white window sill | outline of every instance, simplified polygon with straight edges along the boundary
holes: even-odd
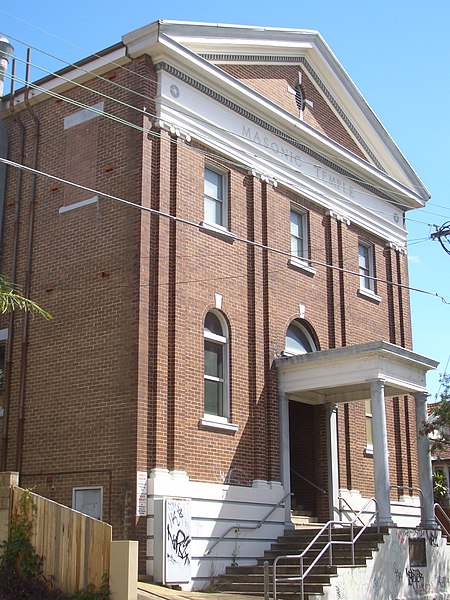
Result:
[[[213,415],[205,415],[199,422],[199,428],[204,429],[219,431],[230,434],[234,435],[238,431],[239,425],[231,423],[224,418]]]
[[[288,261],[288,265],[296,269],[306,273],[312,276],[316,275],[316,269],[308,265],[307,261],[305,260],[294,257],[291,257]]]
[[[369,444],[366,447],[364,452],[365,456],[369,457],[373,457],[373,445]]]
[[[237,236],[231,232],[227,229],[218,225],[212,224],[203,221],[199,223],[200,230],[206,233],[223,240],[229,243],[234,243]]]
[[[382,298],[374,293],[373,291],[366,288],[359,288],[358,291],[358,295],[361,297],[367,298],[369,300],[377,304],[381,304]]]

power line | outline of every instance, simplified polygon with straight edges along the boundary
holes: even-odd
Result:
[[[139,210],[147,212],[156,216],[165,218],[171,221],[194,227],[199,230],[203,229],[201,224],[148,207],[130,201],[89,187],[66,180],[62,178],[0,157],[0,162],[13,167],[18,168],[30,173],[48,178],[63,184],[83,190],[101,198],[109,199]],[[445,304],[450,304],[444,297],[437,293],[375,277],[370,277],[372,280],[399,288],[417,292],[437,297]],[[292,254],[280,249],[257,242],[233,234],[233,239],[238,242],[244,243],[259,249],[278,254],[291,258]],[[332,265],[322,261],[311,259],[309,263],[359,277],[361,276],[359,272]]]
[[[101,96],[107,99],[125,106],[140,113],[148,116],[158,118],[150,112],[138,108],[92,88],[71,80],[61,75],[53,74],[54,76],[70,83],[75,86],[78,86],[93,93]],[[69,99],[65,96],[60,95],[45,89],[37,85],[15,77],[15,79],[35,89],[58,98],[66,102],[73,103],[77,102]],[[142,128],[124,119],[120,119],[110,114],[101,111],[102,116],[113,119],[123,124],[153,135],[155,136],[159,135],[150,129]],[[225,157],[203,151],[200,151],[203,155],[218,158],[223,161]],[[86,70],[81,69],[93,76],[96,76],[110,83],[117,83],[108,79]],[[80,102],[75,105],[88,110],[96,110],[91,107]],[[423,209],[422,211],[442,218],[446,218],[446,216]],[[371,210],[376,213],[389,215],[390,213],[386,211],[377,210],[372,208]],[[121,88],[130,92],[134,93],[135,91],[120,84],[116,84]],[[305,192],[290,182],[290,187],[302,193]],[[418,220],[407,217],[410,222],[425,224],[423,221]],[[378,198],[374,194],[370,194],[366,192],[360,192],[371,198]],[[398,205],[402,207],[402,203],[396,201],[391,198],[390,203]],[[139,95],[148,100],[153,101],[153,98],[144,95],[137,92]],[[199,135],[199,138],[207,144],[211,141]],[[215,124],[213,125],[216,129],[224,131],[225,129]],[[38,65],[33,65],[33,66],[46,72],[48,71]],[[350,177],[348,178],[356,183],[360,183],[358,179]],[[274,165],[273,161],[269,159],[264,159],[267,163]],[[347,198],[340,198],[348,204],[352,204]],[[242,139],[245,136],[240,136],[237,134],[233,134],[234,136]],[[194,117],[200,121],[206,121],[196,116]],[[181,114],[186,114],[178,108],[178,112]],[[17,59],[28,64],[32,64],[21,59]],[[256,157],[251,152],[246,152],[251,156]],[[315,163],[303,161],[311,165],[315,165]],[[72,63],[68,63],[74,66],[74,68],[80,68]],[[295,173],[299,172],[294,169],[290,168]],[[45,54],[45,52],[39,49],[37,50]],[[325,158],[327,153],[322,153]],[[237,164],[230,161],[228,162],[232,164]],[[154,80],[147,79],[154,83]],[[382,192],[382,187],[378,189]],[[237,166],[243,166],[241,163]],[[112,60],[110,64],[114,64]],[[436,225],[432,225],[432,226],[437,227]],[[12,37],[12,39],[18,39]],[[19,40],[22,43],[26,43]],[[426,225],[430,226],[428,223]]]
[[[147,100],[152,100],[154,99],[139,93],[132,89],[125,86],[120,86],[132,93],[137,93]],[[74,81],[63,77],[57,73],[53,73],[55,78],[61,78],[71,82],[74,86],[81,85]],[[90,71],[83,69],[82,70],[89,74],[93,77],[98,77],[104,80],[105,78]],[[147,77],[140,74],[141,77],[154,84],[154,83],[158,84],[158,80]],[[72,66],[77,69],[81,69],[75,63],[68,63],[61,58],[55,57],[56,59],[66,63]],[[387,194],[392,194],[392,190],[388,190],[387,188],[378,187],[379,190]],[[195,119],[198,121],[208,122],[205,119],[201,119],[198,115],[189,115],[190,117]],[[325,152],[321,152],[322,156],[329,159],[334,158],[332,155]],[[355,183],[360,184],[361,182],[358,178],[350,176],[349,179]],[[403,207],[403,203],[398,202],[391,198],[390,201],[392,204],[396,204],[401,207]],[[185,112],[178,107],[177,108],[177,112],[188,117],[188,113]],[[214,123],[214,126],[216,129],[229,132],[226,128],[223,128]],[[365,192],[361,192],[369,197],[376,198],[378,197],[376,195]],[[424,212],[428,212],[431,214],[445,218],[445,216],[433,212],[424,210]],[[118,64],[111,60],[111,64],[116,66],[120,68],[124,68],[123,65]],[[38,86],[34,85],[35,89],[39,89],[43,92],[48,91]],[[241,139],[247,139],[242,136],[233,133],[234,136]],[[34,47],[37,51],[42,53],[47,54],[46,52],[38,48]],[[87,88],[95,93],[100,94],[102,93],[96,91],[91,88],[87,87]],[[47,70],[34,64],[36,68],[46,71]],[[412,185],[412,188],[420,189],[420,186]],[[134,73],[135,72],[129,69],[124,69],[128,72]],[[25,45],[27,43],[19,40],[19,41],[19,42]],[[316,163],[308,163],[308,161],[303,161],[309,164],[313,165]],[[274,164],[269,159],[265,161]],[[100,57],[102,56],[98,54],[92,55]],[[109,96],[105,96],[112,100],[115,100]],[[374,211],[381,213],[385,211]],[[13,39],[18,39],[11,36],[9,36]],[[27,82],[22,81],[26,86]],[[152,115],[153,117],[158,118],[156,115]],[[49,55],[53,57],[55,55]],[[137,109],[133,107],[135,110]]]
[[[151,128],[145,128],[107,112],[99,110],[82,102],[71,99],[58,93],[22,79],[15,75],[14,79],[32,88],[82,109],[88,110],[102,116],[119,123],[155,137],[161,136]],[[250,168],[242,162],[237,162],[215,153],[194,148],[195,151],[208,158],[217,159],[230,165],[236,166],[240,168]],[[122,102],[104,94],[77,83],[76,84],[105,98],[123,104]],[[198,139],[207,145],[212,141],[197,132]],[[151,118],[156,116],[149,112],[126,105]],[[291,182],[289,182],[288,186],[302,194],[306,192]],[[358,204],[344,197],[340,197],[341,201],[353,206],[358,206]],[[371,208],[372,212],[383,215],[383,214],[390,215],[389,212]],[[379,199],[376,195],[361,191],[359,192],[367,197]],[[259,158],[249,151],[243,151],[244,154],[253,158]],[[403,204],[392,199],[389,201],[403,208]],[[287,167],[295,174],[301,172],[288,166]],[[313,166],[317,163],[304,160],[304,162]],[[265,162],[275,165],[270,159],[264,158]],[[218,130],[226,131],[225,128],[215,125]],[[244,137],[237,134],[232,134],[238,138],[245,139]],[[176,143],[176,141],[170,138],[169,141]],[[11,74],[6,76],[12,78]],[[353,180],[357,183],[357,179]],[[313,176],[307,176],[313,178]]]
[[[145,128],[106,112],[72,99],[66,97],[49,90],[42,90],[46,93],[63,101],[76,106],[79,108],[88,110],[100,116],[103,116],[124,125],[153,136],[155,138],[161,138],[160,134],[156,132],[151,128]],[[241,168],[249,167],[248,165],[227,159],[223,157],[213,153],[194,148],[195,151],[209,158],[217,158],[226,163]],[[294,184],[290,183],[290,187],[304,195],[304,191]],[[408,220],[421,224],[425,224],[430,227],[435,226],[421,221],[412,219],[408,217]],[[153,115],[143,110],[137,109],[142,115],[150,117]],[[122,102],[101,93],[99,94],[104,97],[122,104]],[[383,211],[371,210],[379,214],[390,214]],[[170,138],[165,138],[171,143],[179,143],[171,138]],[[36,84],[30,83],[30,87],[39,88]],[[133,107],[124,103],[129,109]],[[86,88],[90,91],[97,92],[90,88]],[[295,173],[299,172],[294,169],[290,169]],[[344,197],[342,200],[347,201]],[[86,86],[80,86],[84,88]],[[357,203],[352,203],[356,205]]]
[[[88,53],[90,56],[94,56],[98,58],[102,58],[101,54],[89,52],[88,50],[69,41],[48,31],[33,24],[11,13],[9,13],[3,9],[0,9],[0,11],[34,28],[54,38],[69,44],[76,48]],[[111,64],[126,71],[129,71],[125,66],[118,63],[113,62],[112,60]],[[147,80],[146,76],[130,71],[134,76],[142,78]]]
[[[123,101],[117,98],[115,98],[79,82],[75,82],[76,86],[88,91],[96,95],[98,95],[104,98],[138,112],[142,114],[147,114],[147,111],[144,110]],[[74,81],[62,75],[54,74],[46,69],[13,55],[13,59],[53,75],[57,78],[69,83],[73,85]],[[32,85],[36,89],[44,90],[43,88],[29,82],[22,80],[27,85]],[[153,99],[140,93],[139,95],[148,100],[154,101]],[[131,90],[119,84],[119,87],[129,92]],[[14,79],[19,80],[16,75]],[[108,80],[107,78],[102,78]]]
[[[81,65],[67,61],[40,48],[31,45],[1,31],[0,35],[3,35],[10,40],[16,41],[44,55],[57,60],[71,67],[75,70],[80,71],[94,78],[99,79],[110,85],[131,93],[148,100],[149,96],[129,87],[123,85],[100,74],[96,73],[91,70],[86,69]],[[56,78],[63,78],[63,76],[57,72],[50,71],[38,65],[32,64],[33,67],[54,76]],[[157,79],[140,75],[149,83],[158,85]],[[135,72],[130,69],[125,69],[125,67],[112,61],[111,64],[116,64],[118,67],[134,74]],[[14,57],[21,62],[27,63],[26,59],[21,59],[14,55]],[[77,81],[66,79],[73,84],[79,85]],[[87,89],[94,91],[92,87]],[[101,58],[101,55],[95,55],[100,58]]]

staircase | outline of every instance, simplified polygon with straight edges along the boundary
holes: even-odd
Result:
[[[300,528],[286,531],[257,562],[256,566],[233,566],[227,567],[226,573],[220,577],[218,582],[221,591],[225,591],[264,597],[264,561],[269,561],[270,585],[270,593],[272,597],[272,565],[275,558],[282,555],[300,555],[318,533],[318,528],[304,525]],[[325,552],[306,579],[304,583],[304,600],[312,600],[318,595],[322,595],[325,587],[331,585],[331,578],[337,576],[337,567],[347,567],[352,566],[351,545],[332,545],[332,567],[329,566],[329,552]],[[378,534],[376,527],[368,527],[355,545],[355,567],[365,566],[367,559],[372,557],[372,553],[378,550],[379,544],[383,542],[383,534],[387,533],[387,528],[381,528]],[[277,598],[281,600],[301,600],[300,581],[295,582],[277,582]],[[300,573],[299,568],[299,559],[280,559],[277,568],[277,578],[290,577],[298,577]],[[305,570],[328,541],[328,531],[325,531],[304,558]],[[332,528],[332,540],[351,540],[349,527]],[[358,530],[355,526],[354,530],[355,536]]]

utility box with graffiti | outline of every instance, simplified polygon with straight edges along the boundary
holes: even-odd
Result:
[[[162,519],[160,531],[162,544],[162,584],[188,583],[191,578],[191,500],[180,498],[164,498],[159,507]]]

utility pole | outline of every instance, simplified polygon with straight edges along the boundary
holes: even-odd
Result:
[[[431,234],[431,239],[438,239],[442,247],[446,253],[450,255],[450,220],[439,227],[439,228],[435,226],[437,231]]]

